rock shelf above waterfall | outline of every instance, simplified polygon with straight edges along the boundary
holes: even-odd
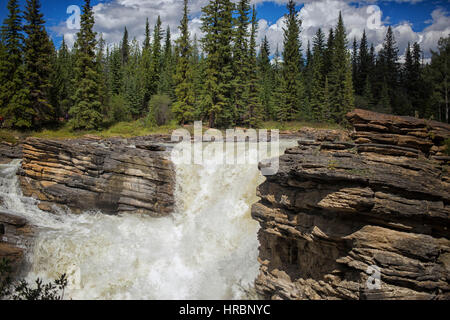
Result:
[[[450,179],[449,158],[445,156],[442,142],[450,137],[450,126],[414,118],[387,116],[357,109],[347,116],[355,128],[352,141],[320,141],[312,136],[299,142],[299,146],[288,150],[280,160],[280,172],[270,177],[257,190],[262,200],[253,206],[252,215],[262,226],[259,233],[261,269],[256,284],[258,292],[268,299],[450,299]],[[366,284],[373,279],[374,270],[379,270],[379,288]]]
[[[45,211],[53,211],[56,205],[60,207],[68,207],[74,212],[79,212],[85,210],[100,210],[105,213],[111,214],[124,213],[141,213],[156,216],[163,216],[173,212],[175,178],[174,167],[169,158],[169,153],[164,145],[168,140],[165,136],[154,136],[129,139],[111,139],[99,140],[94,137],[72,140],[46,140],[34,138],[28,138],[23,145],[23,158],[22,167],[19,172],[21,185],[24,195],[40,200],[39,208]]]

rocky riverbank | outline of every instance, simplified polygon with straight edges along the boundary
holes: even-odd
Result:
[[[449,158],[444,153],[443,140],[450,138],[450,126],[412,118],[388,116],[361,110],[357,110],[347,116],[355,129],[349,141],[324,141],[313,136],[300,141],[298,147],[288,150],[280,160],[280,170],[277,175],[268,177],[258,190],[261,201],[253,206],[252,215],[260,224],[260,274],[256,282],[257,291],[268,299],[450,299],[450,179]],[[375,288],[366,282],[377,278],[377,274],[370,274],[379,269],[380,286]]]

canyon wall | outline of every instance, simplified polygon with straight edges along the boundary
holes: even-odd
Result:
[[[55,206],[69,208],[74,212],[97,209],[109,214],[126,213],[140,213],[155,216],[163,216],[172,212],[174,204],[174,198],[175,176],[173,164],[169,159],[169,153],[165,144],[167,137],[154,136],[129,139],[112,139],[100,140],[94,137],[74,140],[46,140],[34,138],[28,138],[23,145],[23,158],[22,167],[19,173],[21,186],[25,196],[33,197],[40,200],[39,207],[45,211],[52,211],[56,210]]]
[[[252,216],[262,225],[259,234],[260,248],[259,260],[261,264],[260,273],[256,281],[257,291],[266,299],[450,299],[450,173],[449,158],[445,153],[444,141],[450,137],[450,125],[405,117],[387,116],[357,109],[347,116],[354,129],[348,141],[326,141],[314,138],[301,140],[298,147],[290,149],[280,158],[280,170],[277,175],[267,177],[267,181],[258,188],[258,195],[262,199],[252,207]]]

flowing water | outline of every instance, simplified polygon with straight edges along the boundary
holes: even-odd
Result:
[[[259,243],[257,239],[258,223],[251,219],[250,206],[257,201],[256,187],[265,180],[255,164],[228,166],[208,161],[201,165],[176,165],[176,210],[169,217],[159,218],[130,214],[117,216],[105,215],[99,212],[87,212],[76,215],[69,212],[50,214],[37,209],[37,201],[22,195],[16,174],[21,162],[16,160],[9,164],[0,166],[0,196],[3,200],[2,207],[21,214],[37,227],[37,236],[27,258],[29,266],[27,280],[32,281],[38,277],[50,282],[64,272],[70,277],[65,297],[72,299],[237,299],[248,298],[259,268],[257,260]],[[294,146],[296,142],[280,141],[280,151],[284,152],[287,147]],[[205,157],[215,158],[213,153]]]

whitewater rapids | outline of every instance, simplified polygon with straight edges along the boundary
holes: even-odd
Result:
[[[31,283],[38,277],[49,283],[65,272],[69,278],[69,285],[65,292],[66,299],[222,299],[248,299],[259,270],[257,259],[259,243],[257,239],[258,223],[251,218],[251,205],[258,201],[255,188],[265,180],[256,164],[236,165],[219,165],[207,160],[203,165],[176,165],[176,211],[168,217],[158,218],[131,214],[116,216],[106,215],[99,212],[86,212],[78,215],[61,211],[57,215],[38,210],[37,201],[22,195],[16,174],[21,161],[15,160],[9,164],[0,165],[0,198],[4,199],[0,207],[19,213],[38,229],[35,242],[28,254],[26,279]],[[295,141],[280,141],[280,152],[284,152],[286,148],[296,145]]]

